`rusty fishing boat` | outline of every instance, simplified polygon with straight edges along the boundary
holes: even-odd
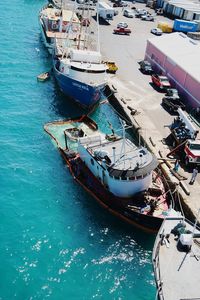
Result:
[[[97,124],[91,119],[85,115],[79,118],[76,118],[65,121],[57,121],[48,123],[44,127],[45,131],[48,133],[55,143],[75,180],[100,203],[103,207],[116,216],[130,224],[150,232],[154,233],[158,231],[162,223],[163,218],[171,212],[171,208],[168,197],[168,193],[165,189],[162,176],[158,168],[158,164],[157,160],[151,152],[146,148],[142,146],[136,146],[130,139],[126,138],[125,131],[125,126],[123,126],[123,132],[122,136],[116,135],[114,131],[109,134],[105,134],[98,130]]]

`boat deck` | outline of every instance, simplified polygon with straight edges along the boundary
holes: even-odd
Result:
[[[177,220],[166,220],[163,228],[159,231],[164,234],[169,234],[169,238],[165,239],[165,241],[161,242],[162,237],[160,237],[157,250],[159,248],[156,258],[153,262],[157,261],[157,267],[156,271],[157,275],[157,282],[160,298],[160,299],[164,300],[185,300],[200,299],[200,291],[199,287],[200,279],[200,232],[196,230],[193,240],[191,251],[187,252],[182,251],[177,247],[178,241],[174,234],[171,233],[171,231],[177,224]],[[191,231],[193,231],[193,227],[187,223],[186,229]]]
[[[60,149],[65,150],[67,146],[75,151],[77,151],[77,140],[78,139],[69,141],[69,138],[68,140],[68,144],[66,147],[66,141],[64,133],[65,132],[70,129],[76,128],[83,131],[85,135],[90,135],[90,136],[95,134],[95,130],[94,130],[90,127],[83,121],[81,124],[77,119],[77,123],[75,120],[73,123],[69,121],[57,121],[49,123],[45,125],[45,129],[50,135],[54,140]]]
[[[66,39],[68,37],[68,33],[62,32],[56,32],[50,31],[46,31],[46,33],[47,37],[52,38],[62,39]]]

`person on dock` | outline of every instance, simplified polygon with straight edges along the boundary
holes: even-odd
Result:
[[[176,172],[178,172],[179,166],[180,166],[179,161],[180,160],[176,159],[173,170]]]
[[[191,185],[193,185],[196,179],[198,172],[198,167],[196,166],[193,170],[191,179],[189,183]]]

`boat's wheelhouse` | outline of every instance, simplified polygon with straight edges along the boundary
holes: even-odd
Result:
[[[101,135],[97,136],[80,138],[78,149],[81,158],[92,172],[102,183],[106,188],[115,195],[121,197],[130,197],[137,193],[148,189],[152,180],[152,171],[157,167],[157,162],[153,155],[144,147],[136,147],[130,140],[126,139],[113,137],[115,140],[107,140]]]

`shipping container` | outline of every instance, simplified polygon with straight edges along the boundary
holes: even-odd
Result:
[[[182,10],[184,10],[180,7],[174,6],[173,15],[179,18],[183,17],[182,16]]]
[[[187,32],[196,32],[198,27],[198,24],[196,22],[190,21],[188,21],[176,19],[174,21],[174,25],[173,27],[174,31]]]
[[[115,11],[113,7],[109,6],[109,4],[105,2],[99,2],[98,9],[98,13],[100,18],[107,20],[113,20],[114,14],[115,16]]]
[[[164,1],[162,0],[157,0],[156,5],[157,8],[162,8],[163,6]]]
[[[184,16],[184,20],[192,21],[193,20],[194,12],[192,10],[186,9],[185,8]]]

